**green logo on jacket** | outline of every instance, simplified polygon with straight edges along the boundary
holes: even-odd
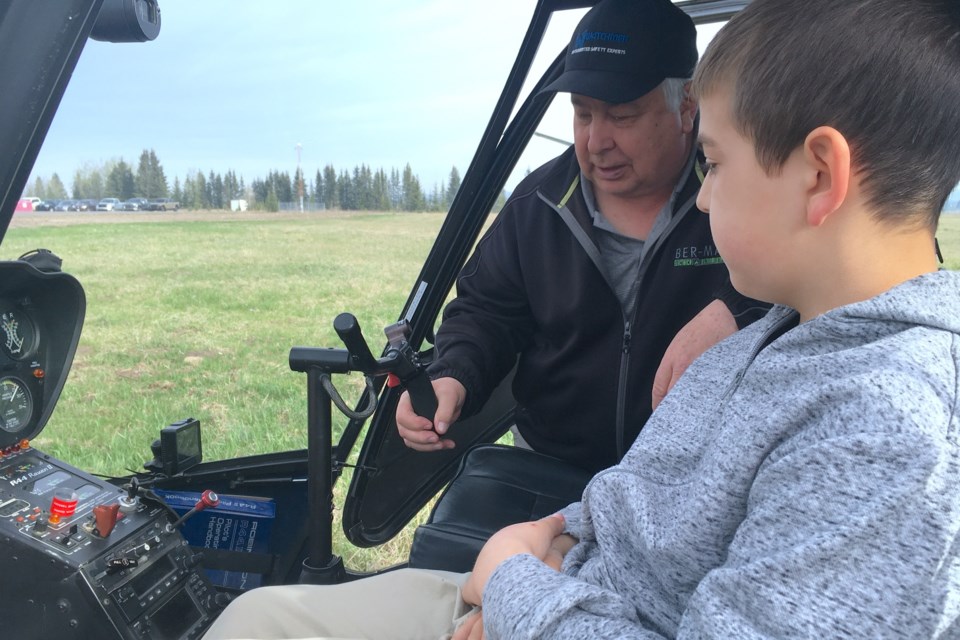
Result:
[[[723,264],[723,260],[714,245],[709,244],[699,247],[695,246],[679,247],[675,250],[674,267],[696,267]]]

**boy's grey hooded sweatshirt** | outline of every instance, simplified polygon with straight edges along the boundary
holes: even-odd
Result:
[[[960,339],[960,274],[943,271],[918,277],[872,299],[838,308],[776,336],[796,323],[796,312],[777,306],[763,319],[713,348],[693,364],[651,418],[623,462],[594,476],[581,501],[566,508],[567,530],[581,541],[567,556],[560,574],[528,554],[503,561],[490,578],[483,599],[485,629],[490,638],[903,638],[960,637],[960,541],[960,460],[958,456]]]

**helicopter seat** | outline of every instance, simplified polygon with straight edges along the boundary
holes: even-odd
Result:
[[[503,445],[484,444],[473,447],[465,454],[453,479],[438,499],[427,522],[416,529],[409,559],[409,567],[436,569],[458,572],[470,571],[482,546],[493,533],[507,525],[542,518],[580,499],[584,488],[591,477],[589,472],[552,457],[529,450]]]

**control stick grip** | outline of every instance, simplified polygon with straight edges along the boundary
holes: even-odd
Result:
[[[436,396],[431,381],[426,373],[422,372],[405,380],[405,385],[410,395],[411,403],[416,414],[433,421],[438,407]]]
[[[334,319],[334,328],[349,352],[352,363],[357,370],[366,373],[373,373],[377,367],[377,362],[370,351],[362,333],[356,317],[349,313],[341,313]]]

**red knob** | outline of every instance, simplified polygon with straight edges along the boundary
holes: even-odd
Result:
[[[201,510],[207,508],[216,507],[220,504],[220,500],[218,494],[209,489],[202,492],[200,499],[195,506],[195,510]]]

